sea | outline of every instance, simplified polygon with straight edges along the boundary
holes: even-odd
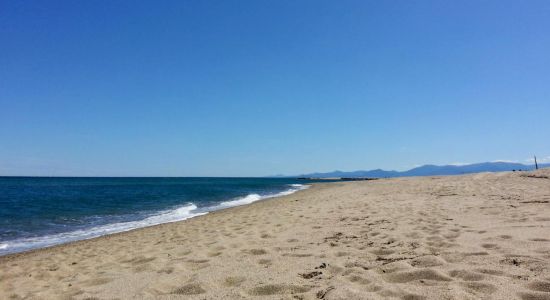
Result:
[[[8,254],[116,233],[163,223],[179,221],[206,214],[212,211],[247,204],[265,199],[286,195],[305,189],[314,181],[284,178],[153,178],[110,178],[15,177],[0,177],[0,255]]]

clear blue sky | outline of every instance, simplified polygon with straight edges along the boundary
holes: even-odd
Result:
[[[0,175],[254,176],[322,171],[382,168],[402,170],[426,163],[442,164],[505,160],[524,161],[535,153],[542,157],[550,157],[550,1],[223,1],[1,1],[0,6]]]

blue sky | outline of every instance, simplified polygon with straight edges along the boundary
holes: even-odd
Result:
[[[169,176],[248,176],[378,168],[404,170],[425,163],[439,164],[507,160],[524,162],[534,154],[550,161],[550,1],[259,1],[68,1],[1,1],[0,10],[0,175]]]

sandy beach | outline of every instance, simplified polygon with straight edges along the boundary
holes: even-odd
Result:
[[[550,170],[541,170],[534,172],[487,173],[459,176],[403,178],[353,182],[321,183],[291,195],[215,212],[181,222],[166,224],[25,253],[0,257],[0,299],[319,299],[550,299]]]

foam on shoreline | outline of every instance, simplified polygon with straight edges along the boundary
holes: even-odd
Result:
[[[266,199],[271,198],[284,196],[289,195],[300,190],[306,189],[310,186],[299,184],[289,184],[292,188],[279,193],[262,195],[256,194],[250,194],[244,197],[237,198],[233,200],[221,202],[220,204],[214,207],[214,210],[249,204],[257,201]]]
[[[249,204],[260,200],[289,195],[300,190],[308,188],[309,186],[298,184],[290,184],[291,188],[279,193],[262,195],[256,194],[251,194],[228,201],[224,201],[217,205],[203,208],[199,208],[193,203],[189,203],[185,205],[171,209],[161,211],[142,220],[112,223],[78,230],[35,237],[17,239],[10,241],[0,242],[0,255],[4,255],[14,253],[57,245],[80,240],[84,240],[121,232],[167,223],[181,221],[198,216],[207,214],[208,212],[227,208]]]

